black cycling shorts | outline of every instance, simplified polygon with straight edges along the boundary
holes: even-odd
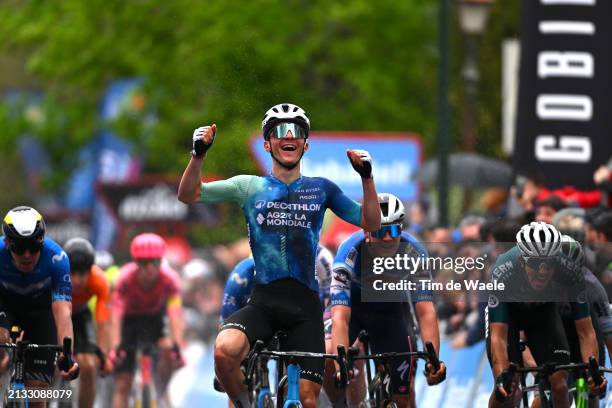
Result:
[[[165,325],[165,312],[154,315],[125,315],[122,320],[121,343],[119,347],[119,354],[118,363],[115,367],[115,372],[119,373],[124,372],[133,373],[135,368],[135,361],[136,351],[139,347],[148,346],[152,346],[157,347],[158,341],[166,335]]]
[[[351,306],[351,318],[349,326],[349,340],[351,345],[355,342],[361,330],[365,330],[369,333],[370,351],[375,354],[391,352],[405,352],[418,351],[416,338],[406,322],[401,303],[389,303],[381,304],[357,302]],[[390,365],[392,390],[388,389],[389,393],[408,395],[414,386],[414,380],[417,364],[417,359],[411,358],[397,358],[390,361]]]
[[[85,306],[83,309],[73,313],[72,318],[74,337],[74,353],[77,354],[83,353],[96,354],[97,349],[96,331],[94,327],[92,315],[88,307]]]
[[[281,350],[320,353],[325,353],[324,338],[324,332],[321,303],[318,294],[295,280],[287,278],[275,281],[267,285],[255,285],[251,297],[247,305],[230,316],[222,326],[220,330],[237,329],[245,333],[251,345],[258,340],[263,340],[266,344],[279,329],[285,332],[286,336],[281,345]],[[314,358],[304,358],[300,361],[301,377],[322,385],[324,366],[324,359]]]
[[[510,303],[509,312],[508,335],[508,353],[509,361],[520,365],[522,361],[521,353],[519,347],[520,331],[524,330],[527,344],[537,364],[541,365],[547,363],[568,364],[570,360],[570,349],[561,318],[555,303],[546,303],[526,309],[522,303]],[[487,337],[487,356],[491,365],[490,328]]]
[[[8,298],[0,293],[0,326],[10,332],[12,326],[19,326],[24,333],[24,340],[31,343],[43,345],[58,344],[55,322],[51,307],[51,297],[49,292],[48,302],[37,302],[33,304],[27,299],[21,299],[17,297]],[[28,352],[26,356],[24,377],[26,381],[31,380],[40,381],[51,384],[55,371],[55,361],[56,353],[52,351],[37,350]]]

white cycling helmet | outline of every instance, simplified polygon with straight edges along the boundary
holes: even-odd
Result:
[[[569,235],[562,235],[561,247],[560,250],[563,256],[567,257],[566,258],[577,266],[581,267],[585,264],[585,259],[581,244]]]
[[[388,193],[378,193],[378,199],[381,210],[381,225],[401,224],[403,222],[405,215],[405,209],[403,204],[399,198],[392,194]]]
[[[263,137],[267,140],[267,136],[271,129],[279,123],[286,122],[295,123],[305,128],[307,137],[310,129],[310,122],[304,110],[296,105],[288,103],[284,103],[273,106],[265,114],[262,123],[262,131]]]
[[[524,225],[516,235],[517,245],[522,256],[538,256],[542,257],[549,256],[555,256],[559,254],[561,245],[561,234],[553,225],[542,222],[532,222],[529,224]]]

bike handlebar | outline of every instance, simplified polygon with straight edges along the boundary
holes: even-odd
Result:
[[[428,341],[425,345],[427,355],[427,359],[432,365],[434,369],[434,372],[437,372],[440,368],[440,362],[435,349],[432,343]]]
[[[336,386],[341,389],[346,387],[348,384],[348,376],[347,359],[347,355],[346,350],[343,345],[338,345],[337,348],[337,360],[340,367],[339,370],[340,375],[339,382]]]
[[[18,341],[15,343],[0,343],[0,348],[20,350],[24,352],[35,350],[48,350],[56,352],[60,352],[64,355],[64,359],[58,361],[58,368],[66,373],[73,366],[72,351],[72,339],[69,337],[64,337],[62,345],[48,344],[41,345],[27,342],[28,341]]]
[[[596,385],[599,386],[603,383],[603,379],[600,373],[600,371],[599,366],[595,357],[591,356],[589,359],[588,366],[588,370]]]
[[[538,372],[546,375],[550,375],[556,371],[567,370],[567,371],[588,369],[587,370],[597,386],[601,385],[603,382],[603,378],[601,374],[602,371],[607,372],[612,371],[604,368],[600,368],[595,357],[591,356],[588,363],[557,364],[551,363],[535,367],[516,367],[512,362],[509,367],[515,366],[515,371],[521,373]]]

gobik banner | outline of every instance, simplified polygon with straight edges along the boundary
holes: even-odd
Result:
[[[537,176],[547,187],[556,188],[571,185],[581,189],[594,188],[593,173],[597,167],[606,163],[612,154],[612,117],[609,110],[612,105],[612,23],[612,1],[600,0],[522,0],[520,80],[519,101],[514,154],[514,167],[519,174]]]

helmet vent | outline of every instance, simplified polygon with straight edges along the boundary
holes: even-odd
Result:
[[[389,213],[389,204],[387,203],[380,203],[381,212],[385,218],[386,217],[387,217]]]

